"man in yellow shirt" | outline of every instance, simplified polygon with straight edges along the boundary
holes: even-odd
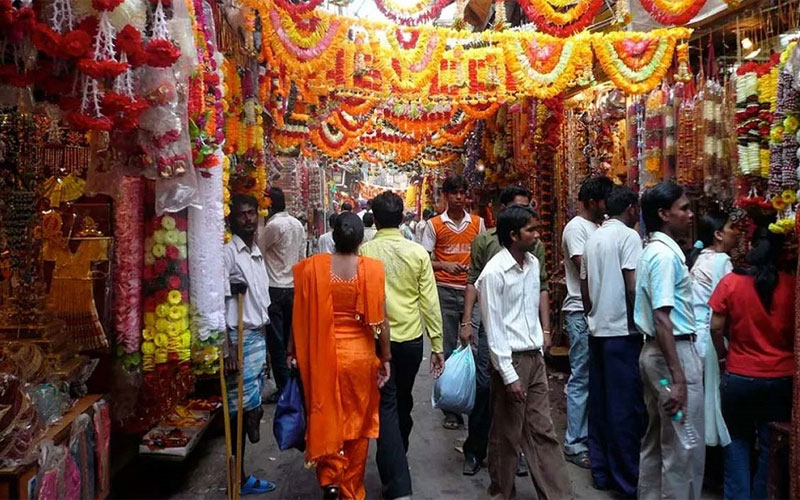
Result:
[[[406,455],[412,426],[413,386],[423,355],[423,321],[431,342],[431,373],[437,378],[444,368],[442,320],[434,276],[428,253],[422,246],[406,239],[398,229],[403,220],[403,199],[388,190],[372,199],[372,210],[378,231],[373,240],[362,245],[359,254],[383,261],[386,278],[386,307],[390,327],[392,360],[391,377],[381,390],[380,429],[376,459],[383,487],[383,497],[389,499],[411,496],[412,491]]]

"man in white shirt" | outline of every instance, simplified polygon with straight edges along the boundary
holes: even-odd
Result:
[[[333,227],[337,217],[337,213],[331,213],[328,218],[328,226],[331,229],[319,237],[317,244],[317,253],[326,253],[333,254],[335,251],[335,245],[333,239]]]
[[[567,294],[562,307],[565,328],[569,336],[570,346],[569,354],[571,373],[567,385],[567,427],[564,440],[564,452],[568,461],[583,468],[589,468],[588,445],[588,386],[589,382],[588,365],[588,328],[581,299],[580,286],[580,268],[585,242],[603,220],[605,213],[604,201],[613,186],[613,182],[607,177],[595,177],[584,180],[579,191],[579,214],[565,226],[562,237]]]
[[[264,412],[261,406],[261,392],[266,361],[264,330],[269,323],[268,309],[270,304],[269,281],[262,254],[255,241],[255,234],[258,223],[258,202],[253,196],[237,194],[233,196],[229,222],[233,235],[232,240],[223,248],[223,256],[226,273],[225,295],[227,334],[225,346],[225,372],[242,371],[243,385],[243,436],[247,435],[252,443],[259,442],[260,419]],[[275,484],[244,474],[244,460],[242,460],[242,494],[265,493],[275,489]],[[236,420],[235,415],[238,410],[238,391],[237,376],[227,377],[227,388],[229,411],[232,415],[231,422],[231,435],[236,436]],[[240,295],[243,302],[243,314],[244,340],[243,344],[244,366],[238,366],[237,351],[239,317],[238,312],[238,302]],[[240,452],[244,455],[245,443],[243,438],[241,443],[233,443],[234,455]]]
[[[418,221],[414,231],[414,237],[416,242],[422,244],[423,235],[427,226],[428,221],[434,216],[434,212],[431,209],[427,208],[423,210],[422,220]]]
[[[633,228],[639,220],[638,198],[630,187],[616,185],[606,199],[606,211],[609,218],[587,239],[581,263],[581,292],[589,328],[589,382],[588,447],[595,488],[619,490],[628,498],[636,497],[639,469],[640,444],[644,433],[646,419],[639,368],[639,360],[643,339],[636,329],[633,319],[635,296],[635,270],[642,251],[642,240]]]
[[[269,192],[271,202],[270,215],[265,224],[258,233],[258,245],[264,257],[270,284],[269,293],[271,302],[269,307],[270,327],[267,341],[272,371],[278,390],[270,399],[270,402],[276,402],[289,377],[289,369],[286,363],[286,351],[291,335],[293,300],[294,295],[293,266],[304,258],[305,230],[299,221],[286,212],[286,204],[284,192],[279,187],[272,187]]]
[[[489,493],[492,497],[513,498],[519,453],[524,452],[535,488],[541,498],[558,499],[571,497],[570,482],[550,413],[547,378],[543,350],[550,344],[549,327],[549,319],[540,303],[539,262],[531,253],[538,240],[538,218],[531,207],[511,205],[498,215],[497,236],[504,248],[488,262],[475,284],[479,295],[482,321],[486,330],[492,364],[491,389],[493,396],[493,410],[488,451],[490,483]]]
[[[367,213],[365,213],[362,219],[364,226],[364,238],[363,236],[362,244],[370,241],[374,238],[378,231],[375,227],[374,220],[374,216],[371,211]]]

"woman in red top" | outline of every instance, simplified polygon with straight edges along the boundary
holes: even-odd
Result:
[[[766,498],[769,455],[769,423],[773,421],[789,421],[791,413],[793,361],[793,344],[795,317],[795,276],[780,270],[784,237],[759,227],[754,234],[747,260],[748,267],[736,269],[721,280],[711,297],[709,305],[713,311],[711,326],[712,339],[721,364],[725,364],[720,388],[722,413],[731,435],[732,442],[724,448],[724,499]],[[756,436],[759,443],[759,453],[755,471],[751,472],[750,450]],[[725,347],[724,334],[727,330],[729,346]]]

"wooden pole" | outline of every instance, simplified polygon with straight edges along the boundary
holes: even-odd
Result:
[[[235,476],[236,480],[234,486],[235,492],[235,498],[238,499],[240,491],[243,454],[242,452],[243,416],[243,373],[244,369],[243,362],[244,324],[243,326],[244,304],[244,295],[240,292],[237,299],[238,311],[237,346],[237,412],[236,418],[237,424],[237,447]]]
[[[226,498],[229,500],[234,500],[234,489],[234,467],[235,465],[232,452],[232,447],[229,408],[227,394],[227,385],[225,377],[225,373],[224,356],[219,356],[219,368],[222,398],[225,438],[225,446],[226,458],[225,463],[227,484],[226,482]]]

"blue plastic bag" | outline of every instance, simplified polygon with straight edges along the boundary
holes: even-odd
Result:
[[[434,385],[431,399],[432,407],[459,414],[469,414],[474,406],[476,387],[476,368],[471,346],[463,346],[458,349],[447,359],[443,373],[436,381]]]
[[[292,373],[286,385],[282,391],[276,407],[273,425],[273,432],[280,450],[283,451],[294,447],[300,451],[305,451],[305,443],[306,421],[302,389],[300,379],[296,373]]]

